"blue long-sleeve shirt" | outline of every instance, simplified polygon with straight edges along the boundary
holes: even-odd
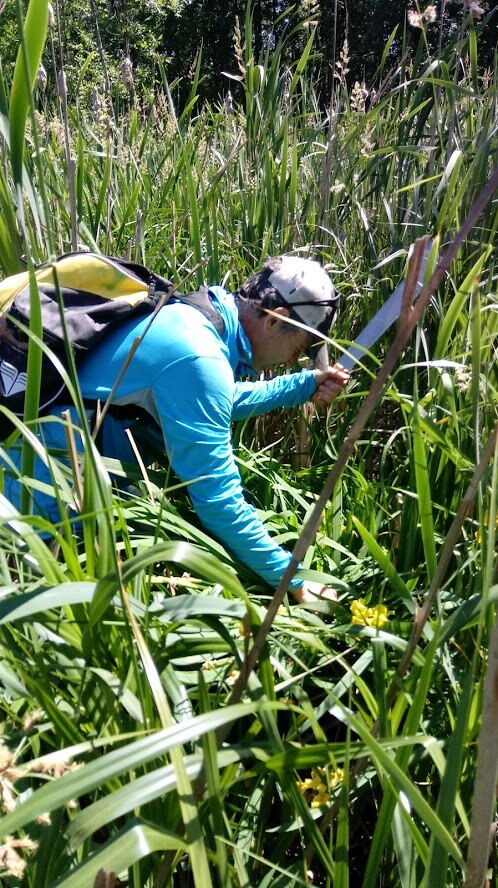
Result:
[[[231,442],[231,424],[233,420],[246,419],[279,407],[289,407],[307,402],[316,389],[314,374],[307,370],[266,381],[240,382],[235,377],[250,375],[252,356],[250,344],[239,321],[234,297],[218,286],[209,290],[225,322],[226,331],[223,340],[212,324],[196,308],[180,303],[166,306],[158,312],[119,384],[114,400],[117,405],[135,404],[144,407],[161,427],[166,452],[174,471],[187,485],[192,502],[202,524],[236,556],[272,585],[276,586],[290,560],[290,554],[275,543],[265,529],[255,509],[245,500],[242,485]],[[151,318],[145,317],[121,325],[103,339],[94,352],[81,362],[78,373],[83,397],[106,401],[133,342],[144,330]],[[133,458],[123,423],[111,418],[102,436],[103,455],[129,461]],[[50,446],[62,446],[60,425],[48,424],[44,442]],[[37,499],[37,510],[48,512],[50,505]],[[13,489],[7,489],[7,495],[13,499]]]

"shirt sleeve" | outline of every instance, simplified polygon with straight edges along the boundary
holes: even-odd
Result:
[[[231,424],[237,387],[229,363],[220,355],[190,355],[167,367],[167,372],[159,373],[153,384],[154,397],[167,451],[172,467],[181,480],[187,483],[192,503],[204,527],[217,538],[240,560],[245,563],[272,586],[276,586],[290,561],[290,554],[275,543],[264,527],[255,509],[245,500],[240,474],[236,464],[231,441]],[[295,577],[292,586],[301,584]]]
[[[298,373],[285,374],[272,379],[254,382],[235,382],[234,398],[232,416],[232,420],[244,420],[281,407],[288,407],[298,406],[309,401],[316,389],[316,383],[313,371],[309,370],[304,370]]]

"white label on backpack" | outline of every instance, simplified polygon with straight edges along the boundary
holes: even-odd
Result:
[[[8,396],[12,396],[26,389],[27,375],[25,372],[18,372],[15,367],[6,361],[4,360],[0,362],[0,375],[5,394]]]

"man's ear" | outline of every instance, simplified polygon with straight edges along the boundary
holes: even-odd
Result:
[[[290,316],[290,312],[286,307],[282,306],[278,306],[270,312],[268,309],[265,313],[265,322],[268,329],[272,329],[276,324],[279,324],[281,319],[285,318]]]

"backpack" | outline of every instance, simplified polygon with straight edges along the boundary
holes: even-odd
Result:
[[[172,299],[194,306],[208,318],[223,337],[225,329],[223,318],[213,304],[206,288],[187,294],[177,294],[173,283],[138,264],[90,252],[72,252],[38,266],[35,272],[40,296],[44,342],[63,364],[67,366],[64,327],[76,362],[96,346],[101,338],[123,321],[154,311]],[[19,417],[23,416],[27,374],[27,361],[29,338],[30,292],[28,271],[0,280],[0,406],[5,406]],[[62,402],[67,391],[61,375],[48,355],[43,352],[40,391],[39,414],[46,413],[50,406]],[[14,426],[4,413],[0,410],[0,441],[6,438]],[[62,299],[64,326],[62,322],[59,299]]]

